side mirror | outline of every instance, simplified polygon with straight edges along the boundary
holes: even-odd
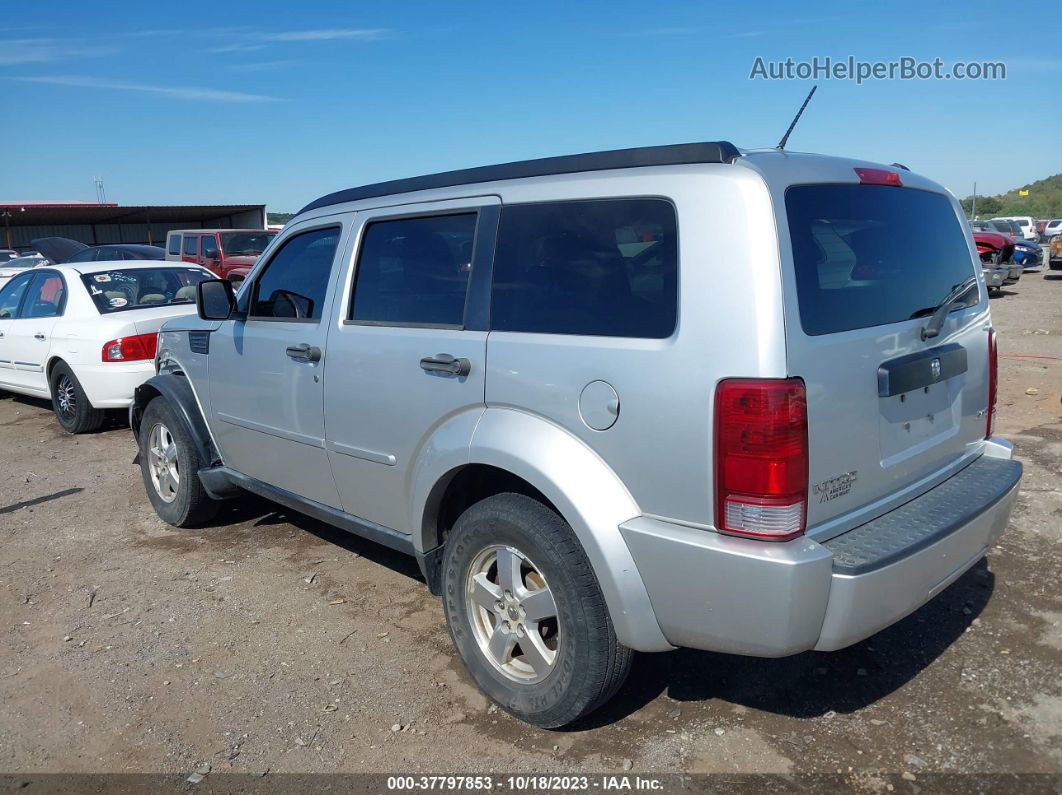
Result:
[[[229,319],[236,307],[236,301],[232,285],[227,279],[209,279],[198,283],[197,288],[196,298],[198,316],[202,319],[219,321]]]

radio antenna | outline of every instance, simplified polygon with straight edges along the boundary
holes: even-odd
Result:
[[[779,150],[783,150],[792,132],[803,113],[813,95],[817,89],[817,85],[814,85],[801,106],[776,148]]]

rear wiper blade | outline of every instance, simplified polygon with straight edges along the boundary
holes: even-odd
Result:
[[[921,337],[922,341],[938,336],[945,320],[955,303],[977,283],[976,276],[970,276],[955,286],[941,301],[934,309],[929,321],[921,331]],[[915,314],[920,314],[922,310]]]

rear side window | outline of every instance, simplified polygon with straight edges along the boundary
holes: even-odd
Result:
[[[461,214],[401,219],[371,223],[366,227],[358,260],[352,315],[351,319],[357,322],[404,325],[462,326],[471,264],[477,214]]]
[[[184,236],[184,255],[196,256],[198,253],[198,242],[199,236]]]
[[[257,318],[295,320],[316,320],[320,318],[341,230],[338,226],[309,231],[289,238],[271,259],[256,284],[248,315]]]
[[[180,255],[181,251],[181,236],[172,234],[168,236],[167,245],[167,253],[170,255]]]
[[[671,335],[676,327],[678,254],[677,227],[674,207],[662,199],[617,199],[514,205],[503,207],[496,250],[492,293],[491,328],[506,331],[625,337],[664,338]]]
[[[785,201],[793,253],[801,323],[806,335],[819,335],[895,323],[930,314],[952,289],[976,273],[963,229],[947,197],[941,194],[893,186],[822,184],[789,187]],[[965,306],[977,304],[978,292],[972,289],[964,295]]]
[[[57,273],[37,273],[27,294],[20,316],[24,318],[39,318],[54,317],[60,315],[63,307],[65,292],[65,285],[62,278]]]

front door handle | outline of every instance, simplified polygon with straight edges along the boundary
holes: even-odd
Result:
[[[42,332],[38,332],[34,334],[34,338],[42,341],[46,339],[46,335]]]
[[[286,354],[293,359],[314,362],[320,361],[322,357],[322,352],[320,348],[316,346],[312,346],[306,343],[290,346],[286,348]]]
[[[459,377],[467,376],[471,369],[471,364],[468,358],[456,358],[449,354],[442,353],[429,357],[425,357],[420,360],[420,367],[429,372],[438,372]]]

